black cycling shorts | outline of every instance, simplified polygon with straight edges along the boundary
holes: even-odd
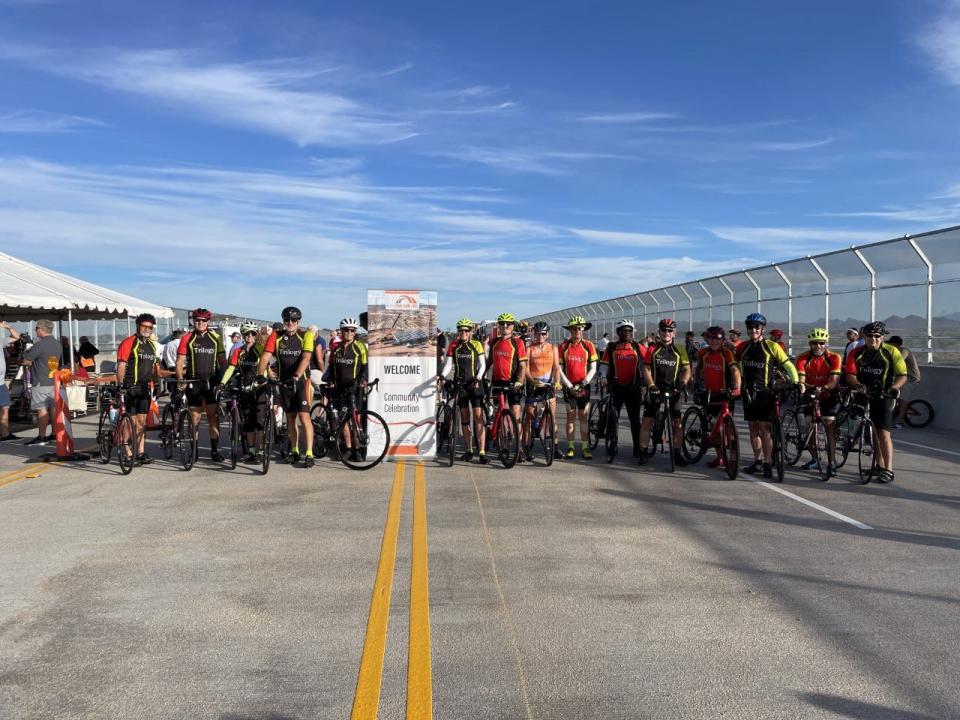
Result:
[[[483,406],[484,400],[484,395],[482,386],[478,385],[475,389],[468,385],[459,390],[457,401],[457,408],[464,409],[468,407],[479,408]]]
[[[292,382],[292,387],[289,382],[280,383],[279,388],[279,403],[286,413],[304,412],[309,413],[311,404],[312,394],[312,386],[307,378],[300,378]]]
[[[513,384],[505,383],[493,382],[491,386],[491,393],[495,406],[498,402],[498,396],[501,392],[505,392],[508,405],[513,406],[520,405],[523,400],[523,391],[514,387]]]
[[[203,382],[199,382],[194,385],[188,385],[185,390],[185,394],[187,406],[191,408],[200,408],[203,404],[212,405],[216,404],[216,395],[214,387],[210,386]]]
[[[889,398],[870,397],[869,402],[869,416],[877,430],[888,430],[892,428],[893,424],[893,412],[895,401]]]
[[[744,394],[744,419],[749,422],[771,422],[775,403],[775,396],[772,391],[764,389],[760,389],[752,392]]]
[[[648,393],[644,406],[643,418],[655,418],[661,401],[662,395],[659,393]],[[679,420],[681,416],[680,409],[679,410],[682,397],[680,393],[675,391],[671,397],[670,406],[670,413],[674,420]]]
[[[125,402],[128,413],[132,415],[144,415],[149,413],[151,402],[150,388],[144,385],[136,384],[125,389]]]
[[[242,391],[239,396],[237,401],[239,410],[243,419],[243,430],[248,433],[263,430],[262,419],[266,402],[266,395],[265,388],[260,388],[257,392],[249,391]]]
[[[564,398],[569,408],[574,408],[580,410],[586,409],[591,399],[591,390],[589,386],[583,384],[581,392],[584,393],[579,397],[574,396],[568,388],[564,388],[563,393]]]

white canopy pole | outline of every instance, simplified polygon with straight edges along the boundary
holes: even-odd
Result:
[[[72,314],[72,310],[68,310],[69,346],[70,367],[72,373],[75,372],[75,364],[74,349],[75,345],[74,338],[74,327]]]

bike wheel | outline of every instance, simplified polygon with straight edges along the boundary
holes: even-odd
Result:
[[[836,442],[834,456],[834,465],[835,469],[839,469],[844,466],[848,458],[849,454],[855,443],[856,422],[845,410],[840,410],[837,415],[834,422],[834,429],[836,436]]]
[[[113,433],[114,429],[109,419],[109,409],[104,409],[100,415],[97,438],[101,463],[108,464],[112,453]]]
[[[174,408],[172,404],[168,404],[164,409],[162,416],[159,434],[161,449],[164,459],[168,460],[172,459],[173,455],[175,432],[175,423],[176,417]]]
[[[783,429],[780,421],[776,420],[771,424],[772,450],[773,482],[782,483],[784,478],[784,446]]]
[[[784,413],[782,421],[782,442],[784,461],[791,466],[795,465],[802,455],[806,433],[800,421],[800,415],[794,407]]]
[[[177,425],[176,440],[180,461],[184,470],[191,470],[196,459],[197,445],[197,440],[195,434],[195,427],[192,416],[189,410],[183,408],[179,414],[177,420]]]
[[[608,400],[604,397],[591,407],[588,417],[588,441],[590,449],[594,450],[598,445],[605,432],[602,421],[604,417]]]
[[[728,478],[732,480],[737,477],[739,468],[739,442],[735,422],[731,416],[725,416],[721,430],[721,456],[725,465],[725,470]]]
[[[266,475],[269,469],[273,450],[276,431],[276,417],[269,401],[263,410],[262,433],[262,442],[261,474]]]
[[[117,440],[118,461],[122,472],[125,475],[130,474],[137,460],[136,456],[137,442],[136,430],[132,418],[127,414],[123,414],[118,419],[115,431]]]
[[[860,484],[867,484],[873,477],[878,464],[876,449],[874,445],[875,430],[872,421],[868,418],[863,418],[861,422],[857,440],[858,460],[858,480]]]
[[[367,470],[380,463],[386,455],[390,442],[389,429],[385,420],[376,413],[366,410],[360,410],[355,413],[348,411],[341,422],[336,435],[341,462],[349,468],[356,470]],[[343,430],[349,426],[352,448],[346,448]]]
[[[606,412],[604,416],[606,419],[604,434],[604,442],[609,461],[612,462],[617,453],[619,436],[619,414],[615,409],[612,403],[606,402],[605,407]]]
[[[553,464],[555,452],[555,437],[554,418],[551,410],[548,406],[544,411],[540,423],[540,437],[545,457],[545,465],[550,466]]]
[[[242,451],[241,444],[242,430],[239,409],[235,406],[231,408],[230,416],[230,452],[229,463],[231,469],[235,469]]]
[[[323,404],[318,402],[314,404],[311,409],[310,416],[314,434],[313,441],[314,456],[319,459],[326,456],[330,448],[333,431],[332,426],[332,422],[328,408]]]
[[[511,411],[504,411],[501,416],[496,439],[496,447],[500,461],[507,470],[511,468],[518,462],[520,447],[520,440],[517,422]]]
[[[675,462],[674,449],[675,445],[674,428],[672,415],[669,411],[665,411],[663,421],[667,439],[667,449],[669,457],[670,469],[671,474],[675,471]]]
[[[457,449],[457,439],[458,435],[462,435],[462,430],[461,419],[459,416],[459,408],[448,414],[453,416],[450,421],[449,434],[447,440],[446,457],[448,466],[452,467],[455,461],[455,457]]]
[[[447,452],[447,441],[449,437],[449,409],[445,401],[439,405],[437,409],[435,418],[437,439],[436,438],[437,449],[438,458]]]
[[[935,414],[933,407],[928,401],[920,399],[915,399],[907,402],[905,417],[906,424],[914,428],[923,428],[930,424],[934,418]]]
[[[822,419],[820,420],[815,420],[812,427],[810,440],[817,466],[818,476],[821,481],[828,481],[830,477],[831,461],[827,439],[827,429]]]
[[[681,423],[682,435],[680,447],[683,455],[688,464],[694,464],[700,461],[707,450],[708,431],[706,418],[702,410],[695,405],[690,407],[685,412]]]

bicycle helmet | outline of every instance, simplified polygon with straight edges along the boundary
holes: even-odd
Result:
[[[745,322],[748,326],[753,325],[757,325],[763,327],[767,324],[767,320],[765,316],[760,313],[751,313],[745,318]]]
[[[824,328],[814,328],[808,333],[807,337],[808,341],[816,341],[829,342],[829,336],[828,331]]]
[[[874,321],[863,326],[863,335],[878,334],[882,336],[887,334],[887,329],[884,322],[880,321]]]
[[[193,321],[201,320],[205,320],[209,321],[212,317],[212,312],[205,308],[196,308],[191,314]]]
[[[508,312],[505,312],[500,314],[497,318],[497,322],[512,323],[516,323],[516,318],[513,314]]]
[[[341,329],[352,329],[356,330],[359,326],[358,322],[355,318],[348,316],[340,320],[339,327]]]
[[[725,339],[725,334],[724,329],[720,326],[712,326],[708,327],[704,334],[707,339]]]
[[[676,330],[677,326],[676,321],[671,318],[664,318],[659,321],[658,326],[658,330]]]
[[[544,321],[539,321],[534,324],[533,329],[536,334],[541,332],[548,333],[550,329],[549,325]]]
[[[618,334],[621,329],[626,329],[635,330],[635,326],[633,322],[626,319],[622,319],[616,322],[615,328]]]
[[[774,328],[770,333],[772,338],[777,339],[781,338],[784,334],[782,330],[778,328]]]
[[[240,332],[243,337],[250,332],[259,332],[258,324],[247,322],[240,325]]]
[[[302,314],[299,308],[293,306],[289,306],[284,308],[281,314],[282,320],[287,321],[298,321],[302,318]]]
[[[156,324],[156,320],[155,316],[149,313],[142,313],[136,317],[136,324],[139,325],[145,322],[149,322],[155,325]]]
[[[471,329],[472,331],[473,325],[472,320],[466,317],[464,317],[459,319],[456,323],[456,329]]]
[[[585,317],[577,315],[579,316],[572,316],[569,320],[565,327],[568,329],[575,327],[581,327],[585,330],[589,330],[592,326],[592,323],[586,321]]]

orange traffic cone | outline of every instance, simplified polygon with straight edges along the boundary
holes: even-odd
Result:
[[[55,406],[54,411],[54,430],[56,441],[56,454],[45,454],[44,459],[62,461],[90,460],[89,456],[75,452],[75,447],[72,432],[72,428],[69,418],[69,408],[65,397],[61,392],[61,380],[68,380],[73,376],[68,369],[53,373]]]
[[[161,421],[158,405],[155,398],[151,398],[151,403],[147,418],[145,430],[154,430],[159,429]]]

